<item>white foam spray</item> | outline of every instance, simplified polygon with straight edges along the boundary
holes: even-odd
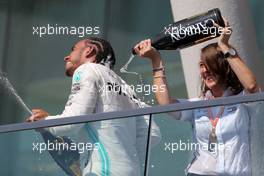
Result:
[[[142,85],[143,87],[144,83],[142,75],[136,72],[128,71],[128,67],[129,65],[135,57],[135,55],[133,54],[131,54],[129,60],[127,62],[120,70],[121,73],[132,74],[137,75],[139,79],[141,85]],[[144,102],[145,96],[142,97],[142,98]]]
[[[122,67],[121,66],[120,72],[123,73],[137,75],[139,79],[140,85],[142,85],[142,88],[145,84],[144,83],[143,76],[137,72],[129,71],[128,72],[128,67],[131,62],[132,62],[135,57],[135,55],[133,54],[131,54],[129,59],[126,64]],[[154,99],[150,99],[152,100],[145,102],[148,104],[152,104],[153,106],[154,102]],[[145,101],[145,94],[143,93],[142,97],[142,101]]]
[[[7,78],[1,71],[0,74],[0,85],[3,86],[4,89],[6,90],[15,97],[16,100],[24,109],[25,110],[30,114],[32,115],[32,113],[30,109],[28,107],[24,102],[21,97],[20,97],[16,91],[13,86]]]

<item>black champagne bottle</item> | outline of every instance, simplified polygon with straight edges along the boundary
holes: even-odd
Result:
[[[224,21],[218,8],[215,8],[204,13],[193,16],[165,26],[163,31],[159,33],[156,37],[152,39],[152,46],[158,50],[172,50],[185,48],[214,38],[220,36],[221,30],[212,24],[214,23],[218,24],[221,28],[225,26]],[[135,54],[134,48],[131,53]]]

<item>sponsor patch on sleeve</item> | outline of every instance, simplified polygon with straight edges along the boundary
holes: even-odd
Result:
[[[76,71],[78,72],[74,74],[73,81],[75,83],[80,82],[82,73],[81,71]]]

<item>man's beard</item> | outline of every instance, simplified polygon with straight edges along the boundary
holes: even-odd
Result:
[[[67,67],[65,73],[67,75],[65,76],[72,77],[73,76],[75,69],[73,67],[73,66],[67,69]]]
[[[66,70],[65,72],[66,76],[71,77],[73,76],[70,70]]]

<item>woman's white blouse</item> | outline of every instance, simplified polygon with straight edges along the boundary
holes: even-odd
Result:
[[[210,152],[208,151],[209,133],[211,132],[212,126],[208,114],[208,108],[183,111],[181,113],[180,120],[188,121],[192,124],[193,134],[193,141],[196,146],[193,159],[187,168],[187,172],[205,175],[222,175],[250,176],[251,174],[250,140],[249,134],[250,126],[250,118],[255,118],[251,116],[252,108],[254,109],[263,107],[263,103],[259,102],[255,102],[246,104],[245,103],[225,106],[224,111],[218,122],[216,127],[217,145],[215,145],[214,150]],[[221,107],[212,107],[211,109],[214,119]],[[195,99],[184,100],[186,101],[194,101],[201,100],[197,98]],[[237,95],[244,95],[244,91]]]

